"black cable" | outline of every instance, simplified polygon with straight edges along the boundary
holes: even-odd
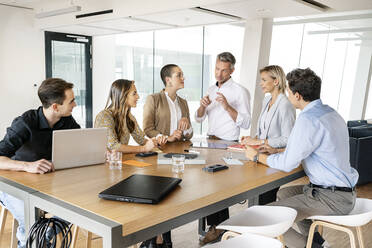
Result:
[[[53,218],[46,218],[42,217],[39,221],[35,222],[31,228],[29,234],[26,244],[26,248],[32,248],[33,242],[36,242],[36,248],[56,248],[57,242],[57,238],[59,232],[62,236],[61,244],[60,248],[69,248],[71,244],[72,238],[71,229],[72,225],[61,219],[52,217]],[[52,237],[49,237],[51,233]]]

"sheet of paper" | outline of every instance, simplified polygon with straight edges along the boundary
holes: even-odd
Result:
[[[232,159],[222,158],[224,162],[228,165],[243,165],[244,163],[237,159]]]
[[[154,147],[151,151],[159,153],[163,153],[164,152],[160,149],[156,147]]]

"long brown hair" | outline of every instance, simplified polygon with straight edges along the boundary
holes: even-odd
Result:
[[[115,124],[115,131],[118,139],[123,136],[125,123],[130,133],[132,133],[135,127],[135,123],[130,117],[130,107],[126,103],[127,97],[132,85],[134,84],[134,81],[123,79],[118,79],[112,83],[110,90],[109,96],[107,101],[105,109],[110,110],[112,113]]]

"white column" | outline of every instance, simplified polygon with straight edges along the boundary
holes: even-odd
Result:
[[[250,134],[252,136],[256,135],[257,123],[261,109],[262,101],[264,96],[259,85],[260,79],[259,69],[267,65],[268,65],[270,52],[272,31],[272,19],[257,19],[257,20],[246,21],[245,31],[241,71],[241,82],[249,91],[251,95],[251,100],[252,120]],[[242,130],[241,135],[249,135],[248,131]]]
[[[365,99],[368,97],[368,91],[367,86],[370,84],[368,83],[371,71],[371,64],[372,48],[369,43],[367,45],[363,40],[360,50],[357,68],[354,87],[352,97],[350,112],[349,116],[351,120],[359,120],[363,118],[363,111]]]
[[[93,78],[92,82],[93,96],[93,124],[97,114],[104,109],[109,93],[110,86],[115,79],[115,35],[110,35],[108,36],[101,36],[93,37],[93,66],[92,70]]]

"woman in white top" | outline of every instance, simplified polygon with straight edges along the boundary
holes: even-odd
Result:
[[[286,83],[285,74],[282,68],[276,65],[270,65],[260,69],[261,81],[260,85],[264,94],[267,94],[263,101],[262,110],[258,122],[257,134],[255,138],[248,137],[242,137],[242,144],[249,145],[266,145],[266,147],[270,147],[278,149],[286,147],[287,141],[295,122],[295,110],[287,98],[285,94]],[[275,189],[259,196],[259,201],[262,206],[263,205],[276,200],[276,193],[278,189]]]

